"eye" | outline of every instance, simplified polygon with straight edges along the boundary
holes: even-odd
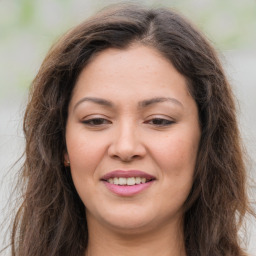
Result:
[[[109,124],[110,124],[112,123],[108,120],[103,118],[90,118],[92,119],[84,120],[82,122],[83,124],[94,127],[97,127]]]
[[[162,126],[169,126],[173,124],[174,122],[174,121],[162,118],[154,118],[146,122],[147,123],[152,125],[161,127]]]

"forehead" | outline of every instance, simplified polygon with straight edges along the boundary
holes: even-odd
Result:
[[[90,63],[83,69],[79,76],[74,89],[72,100],[79,100],[79,98],[87,96],[93,97],[110,98],[113,100],[117,100],[123,98],[142,100],[138,98],[167,97],[177,96],[183,94],[184,98],[190,96],[188,92],[187,85],[185,77],[178,72],[171,63],[170,61],[165,58],[155,49],[140,45],[134,45],[126,49],[114,49],[112,48],[104,50],[94,57]]]

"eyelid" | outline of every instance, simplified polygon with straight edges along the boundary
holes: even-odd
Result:
[[[83,122],[85,120],[98,119],[104,119],[108,120],[109,118],[109,117],[103,114],[99,114],[95,113],[96,114],[91,114],[84,116],[81,118]]]
[[[153,114],[151,115],[146,118],[147,120],[158,119],[165,119],[170,121],[174,121],[176,120],[172,117],[168,115],[160,114]]]
[[[148,117],[146,121],[144,122],[147,124],[148,124],[159,127],[164,127],[169,126],[175,123],[175,120],[169,117],[160,115],[156,115]],[[149,123],[155,120],[161,121],[165,124],[157,124],[151,123],[151,124]]]
[[[89,115],[91,116],[87,116],[87,117],[82,119],[81,122],[86,125],[93,127],[98,127],[110,124],[112,123],[109,119],[104,116],[100,115]],[[95,121],[99,121],[103,123],[97,124],[93,124],[93,122],[97,122]]]

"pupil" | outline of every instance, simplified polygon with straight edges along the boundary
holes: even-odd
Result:
[[[164,120],[159,119],[155,119],[154,122],[154,124],[158,124],[157,125],[165,123],[162,121]]]
[[[95,124],[97,125],[102,124],[102,119],[95,119],[94,121],[94,125]]]

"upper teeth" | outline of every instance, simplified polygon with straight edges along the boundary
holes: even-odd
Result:
[[[146,183],[146,178],[140,177],[131,177],[127,178],[121,177],[120,178],[116,177],[115,178],[111,178],[106,181],[112,184],[119,185],[133,185],[142,183]]]

